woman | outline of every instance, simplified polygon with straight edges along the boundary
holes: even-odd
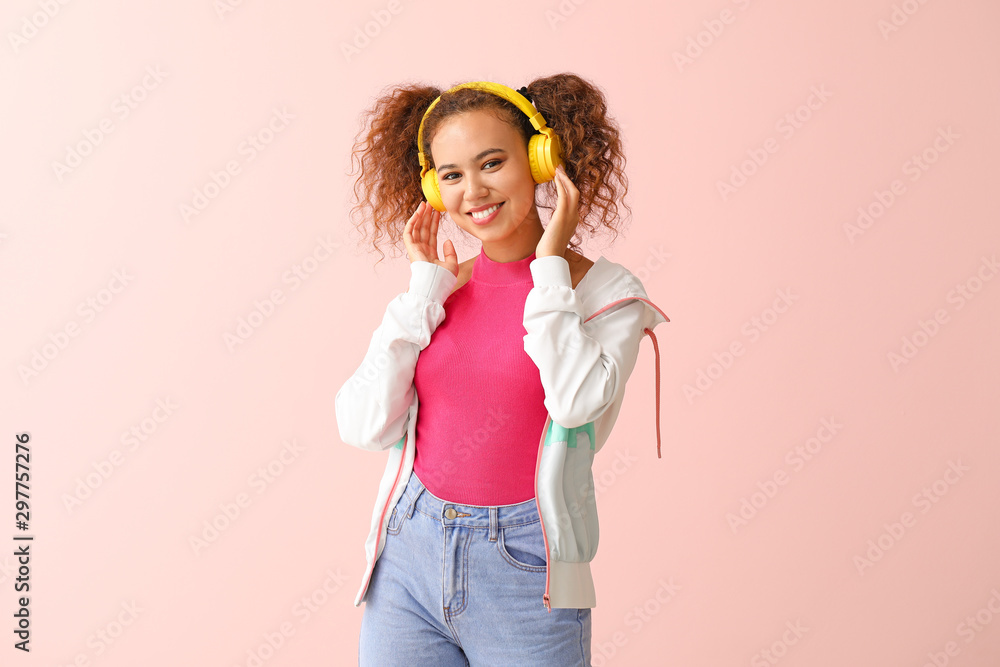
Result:
[[[369,114],[371,122],[361,153],[362,231],[371,230],[376,250],[382,237],[403,241],[411,264],[409,289],[392,300],[359,368],[336,394],[336,411],[341,440],[360,449],[389,452],[366,543],[368,566],[354,605],[366,602],[358,650],[362,665],[591,665],[591,608],[597,605],[590,565],[599,542],[592,465],[615,423],[642,337],[668,318],[648,300],[641,282],[625,268],[602,257],[593,262],[576,250],[575,237],[605,227],[616,232],[619,185],[627,192],[619,132],[597,87],[576,75],[562,74],[536,80],[519,91],[488,82],[470,82],[445,91],[417,85],[399,86],[381,96]],[[483,245],[478,255],[461,263],[450,238],[439,257],[437,236],[442,212]],[[553,181],[557,203],[548,224],[543,227],[535,199],[537,185]]]

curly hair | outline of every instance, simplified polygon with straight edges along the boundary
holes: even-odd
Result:
[[[429,145],[441,123],[450,116],[476,110],[486,110],[518,129],[524,140],[525,150],[535,130],[526,115],[510,102],[494,94],[476,89],[461,89],[445,95],[439,88],[417,84],[403,84],[384,88],[372,107],[362,115],[361,128],[355,138],[351,176],[361,168],[353,189],[355,203],[350,217],[365,238],[370,232],[373,247],[385,258],[380,246],[385,237],[399,249],[406,222],[423,199],[416,142],[420,123],[427,108],[438,96],[442,97],[423,125],[424,156],[434,165]],[[561,139],[566,172],[579,191],[579,225],[569,246],[576,251],[583,234],[593,235],[603,227],[612,231],[616,239],[623,225],[618,217],[618,200],[630,215],[632,210],[624,200],[629,185],[624,170],[625,159],[619,125],[608,114],[605,96],[597,86],[570,72],[535,79],[526,87],[533,104]],[[558,198],[554,180],[540,185],[544,199],[553,205],[535,205],[553,212]]]

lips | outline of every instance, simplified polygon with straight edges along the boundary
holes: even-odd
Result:
[[[470,216],[473,213],[479,213],[487,210],[496,206],[501,205],[505,202],[498,202],[482,206],[468,210],[467,212]]]
[[[475,211],[470,211],[469,216],[476,224],[483,224],[491,221],[499,212],[505,202],[498,202],[500,203],[490,205],[476,209]],[[493,209],[491,213],[487,216],[479,216],[479,217],[472,215],[473,212],[480,213],[491,209]]]

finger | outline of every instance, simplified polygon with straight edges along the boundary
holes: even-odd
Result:
[[[439,217],[438,211],[435,208],[430,214],[429,242],[430,246],[436,254],[437,250],[437,236]]]
[[[415,242],[423,244],[423,213],[426,207],[426,202],[422,202],[417,212],[414,217],[413,230],[413,235]]]
[[[458,262],[457,253],[451,239],[449,239],[444,242],[444,258],[446,267],[454,274],[457,276],[458,272]]]
[[[413,257],[422,259],[424,255],[421,244],[421,224],[422,213],[426,206],[426,202],[422,201],[418,206],[407,225],[409,229],[408,234],[410,244],[412,247]]]
[[[404,226],[403,237],[405,241],[412,242],[412,232],[414,220],[414,216],[411,216]]]
[[[420,204],[407,220],[406,227],[412,227],[412,224],[416,218],[419,213],[420,209]]]
[[[557,210],[564,208],[566,204],[566,192],[564,184],[562,178],[559,177],[557,169],[557,178],[556,176],[555,181],[557,192]]]
[[[427,203],[420,217],[421,233],[421,240],[424,245],[429,245],[430,239],[430,211],[435,210]],[[436,257],[436,248],[431,254],[432,258]]]
[[[416,230],[416,223],[419,217],[424,202],[421,202],[413,213],[408,220],[404,229],[405,233],[408,229],[411,234]]]
[[[561,166],[557,169],[557,173],[561,174],[563,184],[567,186],[570,189],[575,189],[575,184],[571,178],[568,175],[563,165],[559,165]]]
[[[562,173],[562,177],[561,181],[565,190],[568,200],[568,202],[571,207],[576,206],[579,198],[579,190],[565,172],[565,171],[561,169]]]

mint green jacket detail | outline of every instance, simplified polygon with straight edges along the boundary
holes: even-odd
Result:
[[[595,455],[603,448],[618,417],[628,380],[636,362],[642,337],[649,334],[656,350],[656,437],[659,456],[659,364],[654,327],[670,319],[648,299],[641,281],[623,266],[599,256],[574,290],[567,260],[556,255],[533,259],[529,266],[534,284],[526,298],[524,312],[524,348],[539,370],[548,416],[539,440],[535,477],[536,501],[547,548],[546,589],[539,602],[550,608],[595,608],[596,596],[590,565],[598,547],[599,527],[592,468]],[[365,548],[367,567],[354,603],[358,607],[364,601],[374,566],[384,547],[389,517],[413,470],[415,427],[419,401],[413,383],[416,360],[445,316],[444,304],[458,278],[445,268],[427,261],[412,262],[409,289],[392,299],[359,367],[338,391],[335,402],[339,435],[346,444],[369,451],[389,451],[378,489]]]

